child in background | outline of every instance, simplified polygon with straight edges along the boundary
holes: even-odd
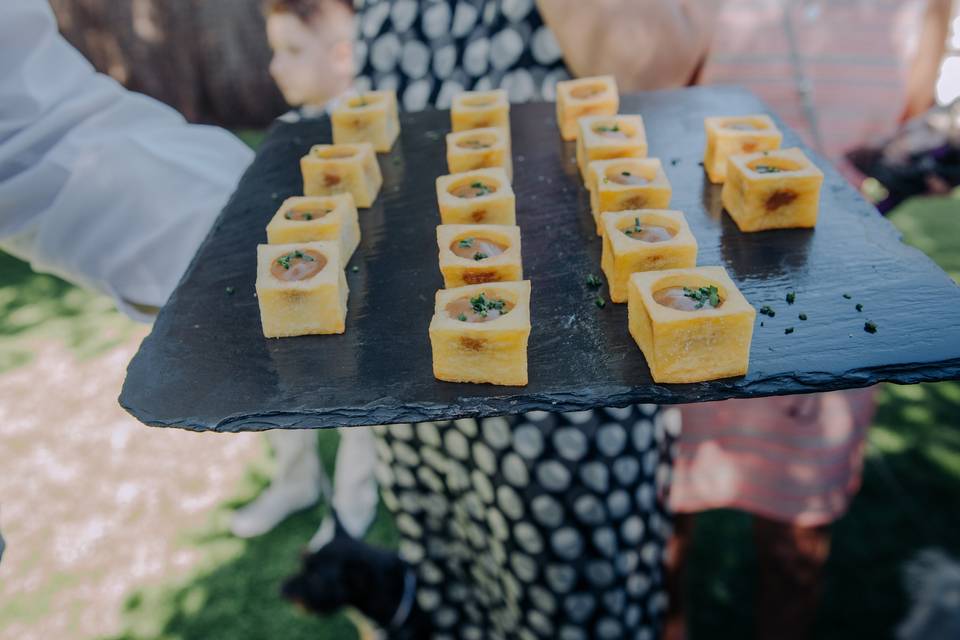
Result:
[[[295,110],[285,115],[283,120],[294,121],[323,114],[349,91],[354,75],[353,47],[354,21],[352,6],[347,0],[268,0],[265,5],[267,38],[274,54],[270,66],[270,72],[287,101]],[[241,538],[265,534],[290,514],[315,504],[330,483],[322,468],[317,451],[317,431],[307,430],[270,430],[266,435],[276,454],[276,469],[270,487],[255,500],[235,513],[231,525],[232,532]],[[361,539],[375,516],[378,499],[374,470],[376,459],[372,430],[364,428],[341,429],[331,501],[331,511],[347,533]],[[332,538],[335,532],[335,520],[327,516],[310,542],[310,548],[316,550]]]

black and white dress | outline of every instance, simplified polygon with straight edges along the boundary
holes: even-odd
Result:
[[[537,412],[503,418],[376,426],[380,484],[384,501],[395,516],[402,557],[418,568],[417,602],[431,617],[439,638],[557,638],[561,640],[656,637],[666,605],[662,560],[670,526],[666,505],[671,465],[671,445],[679,431],[679,413],[648,405],[560,414]],[[542,20],[533,0],[367,0],[358,3],[358,89],[395,89],[402,109],[448,108],[453,95],[462,90],[505,88],[513,102],[554,99],[556,82],[569,77],[557,42]]]
[[[555,82],[569,78],[558,43],[542,20],[533,0],[354,0],[358,8],[356,55],[358,73],[357,90],[378,89],[396,90],[400,107],[409,112],[432,106],[441,109],[449,108],[453,95],[464,90],[506,89],[511,102],[554,99]]]

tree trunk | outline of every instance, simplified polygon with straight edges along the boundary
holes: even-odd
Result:
[[[98,70],[108,74],[128,88],[154,97],[177,109],[190,121],[212,123],[231,128],[264,126],[287,108],[268,72],[270,53],[266,40],[259,0],[51,0],[62,34],[89,59]]]

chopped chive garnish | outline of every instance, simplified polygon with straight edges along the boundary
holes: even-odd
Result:
[[[874,334],[877,332],[877,325],[871,321],[867,321],[864,326],[864,330],[869,333]]]
[[[783,169],[774,166],[768,165],[758,165],[752,168],[756,173],[763,174],[767,174],[783,172]]]
[[[843,298],[848,299],[848,300],[852,298],[851,294],[845,293],[843,294]]]
[[[484,293],[480,293],[479,295],[470,299],[470,303],[474,312],[482,317],[486,317],[489,311],[494,310],[502,312],[506,305],[505,300],[493,300],[487,299]]]
[[[470,187],[480,192],[478,196],[486,195],[492,193],[492,189],[487,185],[481,182],[475,182],[470,185]]]
[[[789,327],[784,330],[785,335],[786,334],[791,334],[794,332],[794,328],[793,327]]]
[[[356,265],[355,265],[351,267],[351,271],[354,273],[360,272],[359,271],[359,267]]]
[[[706,287],[701,287],[697,289],[693,289],[685,287],[683,288],[684,296],[692,299],[697,302],[696,309],[702,308],[708,303],[715,308],[719,306],[720,302],[719,295],[719,289],[715,286],[711,285]]]
[[[622,171],[621,174],[622,176],[627,177],[631,176],[632,175],[631,172],[627,171]]]
[[[602,286],[602,282],[599,277],[591,273],[586,279],[586,283],[590,288],[594,289],[598,289]]]
[[[626,235],[631,236],[635,233],[642,233],[642,228],[639,221],[639,217],[635,217],[634,222],[634,226],[623,231]]]
[[[606,306],[606,302],[604,298],[600,296],[597,296],[594,301],[594,302],[597,307],[602,309]]]
[[[296,250],[279,257],[276,262],[281,265],[284,269],[289,270],[291,265],[290,264],[291,260],[298,259],[308,262],[312,262],[316,259],[308,254],[305,254],[299,250]]]
[[[798,316],[801,321],[805,321],[809,318],[807,318],[807,314],[803,313],[802,313]]]
[[[458,243],[459,247],[464,248],[471,248],[474,242],[474,238],[463,238]]]
[[[855,306],[855,307],[858,312],[862,312],[863,308],[863,305],[859,303]]]
[[[615,124],[612,126],[602,125],[597,128],[597,131],[602,133],[609,132],[619,132],[620,130],[619,125]]]
[[[458,316],[458,320],[461,321],[465,322],[467,319],[466,315],[462,313],[461,312]]]
[[[758,311],[762,314],[772,318],[775,316],[775,312],[769,305],[765,305]]]
[[[228,286],[224,289],[228,295],[233,295],[235,292],[235,288],[232,286]]]
[[[474,261],[479,261],[487,258],[489,256],[488,255],[482,252],[476,252],[473,257]]]
[[[795,292],[790,291],[786,295],[786,302],[791,305],[795,303],[796,296]]]

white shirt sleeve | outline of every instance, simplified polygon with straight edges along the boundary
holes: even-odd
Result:
[[[47,0],[2,0],[0,7],[0,247],[30,262],[34,270],[56,274],[70,281],[106,292],[131,316],[146,319],[133,305],[162,306],[173,290],[252,157],[252,152],[229,132],[213,127],[188,124],[177,112],[154,100],[126,90],[108,77],[98,73],[59,33]]]

